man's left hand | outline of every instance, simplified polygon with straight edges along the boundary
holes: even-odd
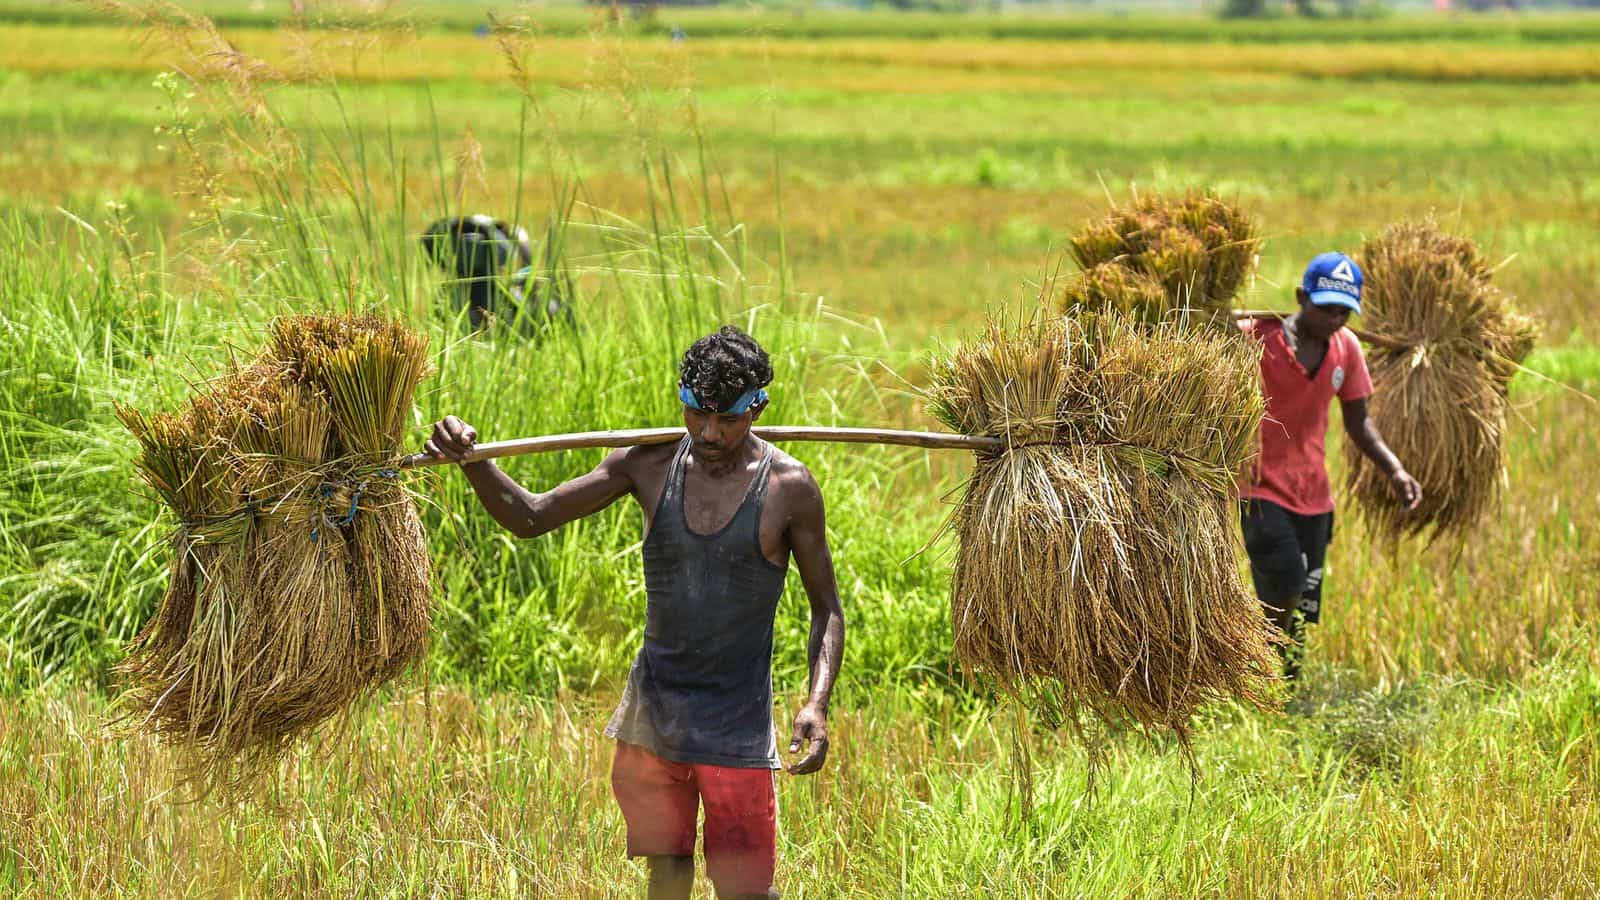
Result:
[[[787,769],[791,775],[803,775],[815,773],[823,767],[827,754],[829,741],[826,715],[819,705],[808,703],[796,714],[789,750],[790,754],[799,753],[803,743],[808,744],[808,751],[805,757]]]
[[[1422,489],[1419,483],[1408,473],[1403,469],[1399,469],[1390,476],[1392,485],[1398,497],[1408,510],[1415,510],[1422,500]]]

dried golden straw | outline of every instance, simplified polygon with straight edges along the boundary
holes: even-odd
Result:
[[[1270,631],[1252,592],[1240,576],[1235,477],[1253,461],[1262,411],[1256,347],[1218,333],[1185,331],[1175,323],[1150,326],[1115,316],[1067,315],[1013,330],[992,327],[982,339],[936,362],[930,408],[951,429],[1003,438],[1010,449],[979,460],[952,522],[961,539],[951,592],[955,656],[967,669],[992,679],[1051,720],[1080,724],[1085,712],[1108,724],[1172,732],[1186,748],[1190,717],[1201,704],[1229,696],[1263,708],[1273,703],[1268,685],[1277,668]]]
[[[1070,249],[1083,272],[1063,281],[1054,302],[1059,310],[1116,311],[1147,323],[1181,318],[1191,323],[1231,328],[1231,303],[1252,271],[1261,242],[1254,222],[1246,212],[1210,193],[1196,193],[1178,197],[1151,196],[1136,200],[1132,205],[1113,209],[1105,219],[1088,224],[1070,239]]]
[[[1389,540],[1413,533],[1466,536],[1496,504],[1504,478],[1508,384],[1538,337],[1537,323],[1514,310],[1508,298],[1491,282],[1492,270],[1469,240],[1447,234],[1431,222],[1395,224],[1364,244],[1358,257],[1364,271],[1363,328],[1398,346],[1372,346],[1368,360],[1375,388],[1369,411],[1388,443],[1424,490],[1420,508],[1407,512],[1396,499],[1386,476],[1347,443],[1344,452],[1348,487],[1369,527]]]
[[[178,518],[170,583],[157,611],[133,642],[121,672],[131,722],[187,749],[187,774],[202,788],[244,789],[273,767],[286,745],[348,710],[356,700],[423,657],[431,619],[429,562],[416,509],[390,466],[404,453],[403,432],[416,387],[425,373],[427,343],[398,324],[373,318],[302,316],[275,321],[270,348],[256,362],[213,383],[178,412],[149,415],[125,408],[118,413],[140,442],[139,472]]]

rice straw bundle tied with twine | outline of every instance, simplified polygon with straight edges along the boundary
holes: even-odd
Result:
[[[213,381],[177,412],[149,414],[123,407],[117,413],[139,441],[138,471],[176,518],[170,580],[155,615],[136,636],[120,669],[128,720],[190,750],[187,775],[204,789],[245,787],[271,767],[287,744],[348,709],[356,699],[422,658],[431,619],[430,567],[421,524],[397,470],[415,389],[426,371],[426,342],[397,324],[372,318],[298,316],[275,321],[268,348],[252,363]]]
[[[1230,305],[1253,272],[1261,242],[1255,223],[1246,211],[1208,191],[1173,197],[1154,195],[1138,198],[1129,206],[1113,208],[1103,219],[1085,225],[1069,239],[1070,250],[1081,271],[1062,281],[1053,302],[1058,310],[1114,311],[1147,323],[1177,319],[1193,325],[1231,327]]]
[[[1254,595],[1240,577],[1236,528],[1236,476],[1252,462],[1263,407],[1256,379],[1259,349],[1221,334],[1188,332],[1175,324],[1149,326],[1114,316],[1054,316],[1017,330],[992,328],[982,339],[937,363],[931,411],[954,430],[1000,438],[1005,450],[981,455],[951,523],[960,537],[952,594],[955,657],[966,667],[1021,698],[1049,720],[1079,726],[1083,712],[1113,726],[1172,732],[1186,748],[1192,712],[1207,702],[1230,696],[1264,709],[1274,703],[1268,686],[1277,668],[1271,637]]]
[[[1413,533],[1464,536],[1478,525],[1498,500],[1504,477],[1509,382],[1538,339],[1537,323],[1519,312],[1492,280],[1492,270],[1470,240],[1445,233],[1431,222],[1395,224],[1363,244],[1358,259],[1364,273],[1363,325],[1380,340],[1368,351],[1374,390],[1369,411],[1388,443],[1423,488],[1423,499],[1417,510],[1407,510],[1395,499],[1385,474],[1347,442],[1344,452],[1348,487],[1369,527],[1392,540]]]

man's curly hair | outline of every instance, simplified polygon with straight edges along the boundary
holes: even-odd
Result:
[[[680,365],[680,383],[688,387],[701,402],[717,410],[729,409],[747,391],[767,386],[773,380],[773,372],[768,355],[752,337],[736,327],[727,324],[716,332],[699,339],[686,351]]]

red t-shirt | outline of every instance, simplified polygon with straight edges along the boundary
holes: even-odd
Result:
[[[1371,396],[1373,387],[1358,339],[1348,328],[1342,328],[1331,337],[1326,355],[1314,376],[1309,375],[1287,344],[1281,320],[1267,319],[1242,322],[1240,327],[1264,346],[1260,369],[1266,409],[1261,432],[1262,450],[1256,482],[1244,490],[1244,497],[1271,501],[1298,515],[1316,515],[1332,511],[1334,504],[1326,468],[1324,443],[1332,398],[1337,397],[1343,402]]]

